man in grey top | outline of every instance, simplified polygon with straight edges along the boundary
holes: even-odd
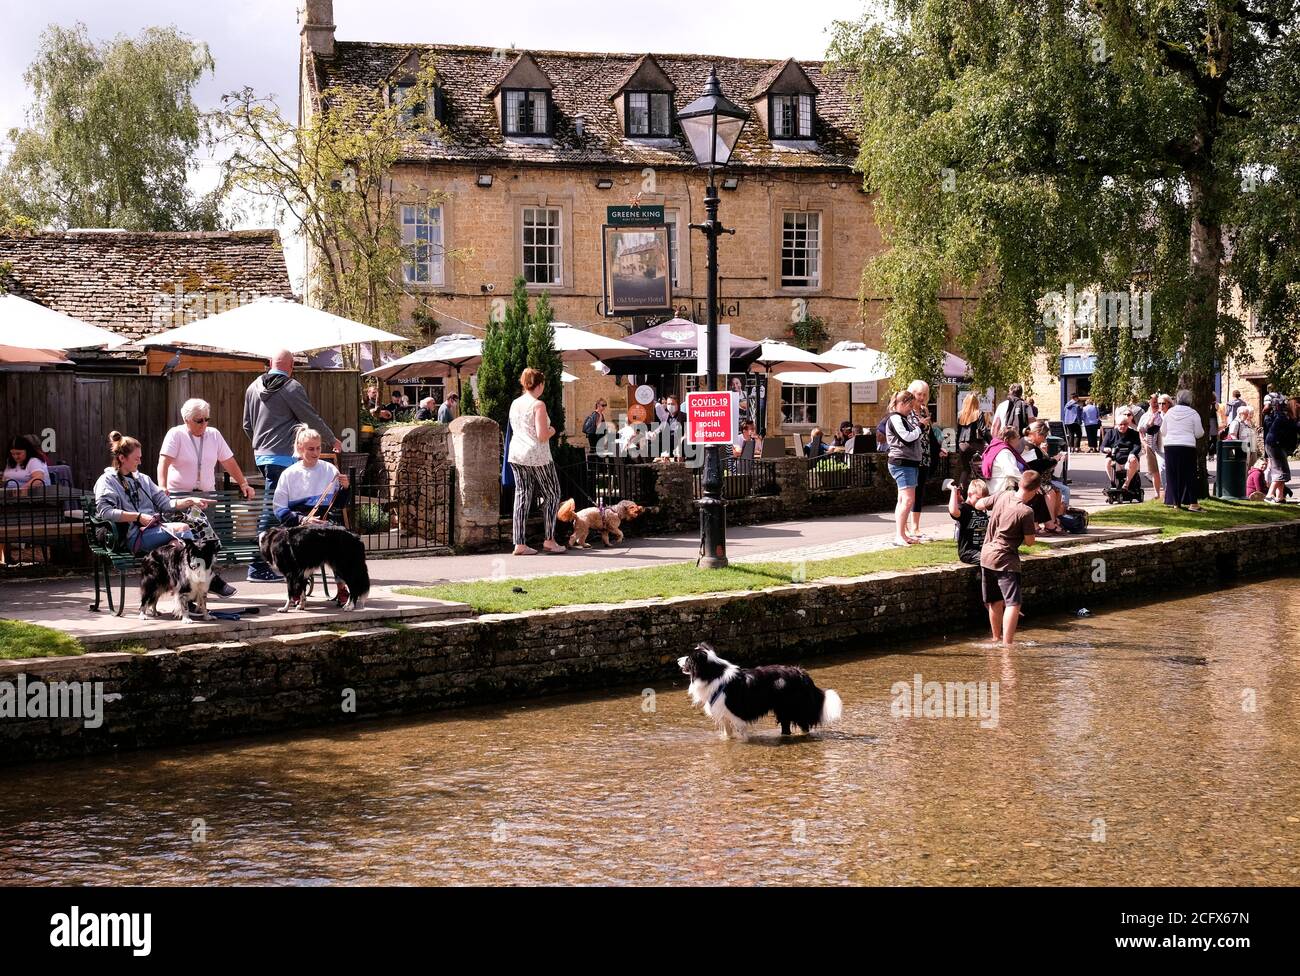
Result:
[[[343,448],[332,430],[314,409],[302,385],[292,378],[294,365],[292,352],[281,350],[269,357],[269,370],[257,378],[246,390],[243,423],[244,432],[251,439],[255,463],[265,479],[263,511],[258,524],[259,533],[275,524],[272,501],[280,475],[297,460],[294,456],[295,429],[302,423],[319,432],[323,443],[332,443],[335,454]],[[247,576],[249,581],[272,582],[283,579],[267,564],[259,559],[250,566]]]
[[[441,406],[437,414],[437,422],[444,424],[448,424],[456,418],[456,412],[459,406],[459,395],[456,393],[451,393]]]

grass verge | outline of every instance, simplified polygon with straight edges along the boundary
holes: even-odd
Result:
[[[84,653],[84,648],[78,640],[61,631],[19,621],[0,619],[0,659],[14,660],[32,658],[77,655]]]
[[[1273,505],[1266,502],[1237,501],[1208,498],[1199,502],[1205,511],[1198,513],[1167,507],[1158,501],[1119,505],[1090,515],[1090,523],[1100,525],[1160,527],[1162,536],[1175,536],[1197,530],[1223,529],[1246,525],[1284,522],[1300,517],[1300,505]]]
[[[955,543],[948,541],[920,544],[906,549],[887,548],[854,555],[800,563],[788,562],[736,563],[722,570],[702,571],[686,562],[648,569],[630,569],[526,579],[508,579],[447,584],[431,587],[397,589],[402,594],[463,602],[482,613],[516,612],[590,603],[618,603],[636,600],[722,592],[743,592],[832,577],[854,577],[882,571],[898,571],[957,563]],[[1048,547],[1040,542],[1029,551],[1045,551]]]

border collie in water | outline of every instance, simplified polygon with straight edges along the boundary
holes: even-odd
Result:
[[[792,666],[775,665],[744,669],[719,658],[708,643],[699,643],[693,652],[678,659],[679,668],[690,678],[689,695],[719,727],[721,738],[725,740],[733,735],[743,742],[754,724],[767,713],[773,712],[784,736],[791,734],[791,727],[796,726],[807,734],[813,726],[829,725],[841,720],[842,702],[836,691],[819,689],[805,670]]]
[[[175,594],[177,605],[175,612],[176,618],[187,623],[194,622],[189,608],[192,601],[197,606],[200,620],[208,620],[207,601],[216,557],[221,548],[220,542],[214,537],[200,543],[179,539],[154,549],[142,557],[140,569],[141,619],[159,616],[157,606],[160,597],[169,593]]]
[[[286,578],[288,593],[286,604],[278,612],[287,612],[296,604],[300,610],[306,610],[306,590],[313,571],[327,564],[347,588],[348,598],[341,608],[346,611],[364,608],[370,584],[363,543],[358,537],[343,527],[326,525],[299,525],[290,528],[272,527],[259,535],[259,549],[264,559]]]

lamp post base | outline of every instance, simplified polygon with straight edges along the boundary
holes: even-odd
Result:
[[[697,568],[716,569],[726,568],[729,564],[726,553],[725,528],[725,502],[723,498],[706,495],[697,502],[700,508],[702,546],[701,555],[697,561]]]

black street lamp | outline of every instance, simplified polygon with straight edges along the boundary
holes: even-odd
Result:
[[[707,241],[707,311],[705,341],[698,353],[706,356],[707,390],[716,391],[718,387],[716,344],[717,322],[717,242],[720,234],[736,232],[723,226],[718,219],[719,198],[714,179],[715,169],[727,165],[748,118],[748,112],[723,96],[715,68],[711,68],[705,93],[678,113],[678,119],[698,164],[709,169],[705,200],[706,222],[689,226],[703,232]],[[725,535],[725,504],[722,488],[723,477],[719,445],[711,444],[706,447],[701,501],[701,554],[696,566],[703,568],[723,568],[728,565]]]

